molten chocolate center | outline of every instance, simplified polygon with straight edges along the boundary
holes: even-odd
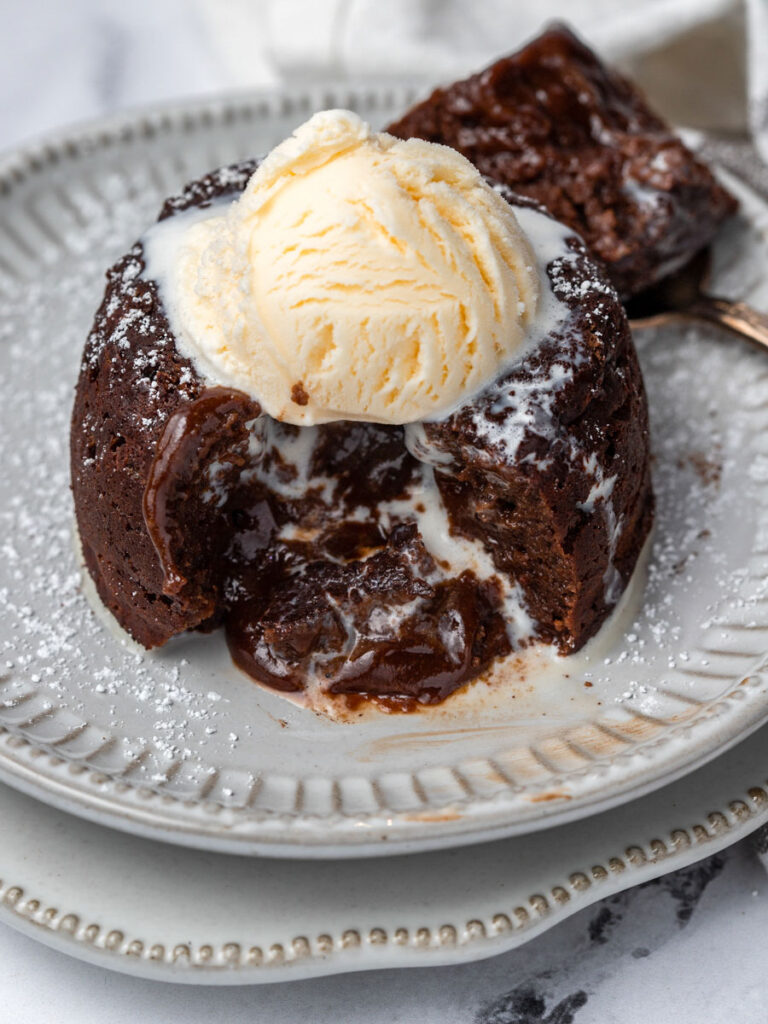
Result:
[[[281,691],[301,691],[314,682],[330,693],[407,697],[426,703],[438,702],[511,649],[502,612],[500,582],[495,578],[481,580],[470,570],[453,574],[433,558],[418,530],[411,495],[425,468],[406,451],[402,428],[363,423],[338,423],[316,428],[296,428],[262,417],[258,405],[239,392],[213,387],[172,414],[160,440],[144,494],[144,517],[164,572],[164,591],[170,595],[182,594],[193,565],[198,573],[201,544],[206,552],[210,586],[223,619],[231,655],[238,666],[257,680]],[[204,516],[189,522],[190,494],[204,495]],[[382,516],[386,506],[398,511]]]

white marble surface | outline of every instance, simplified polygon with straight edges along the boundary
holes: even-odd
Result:
[[[768,1017],[768,985],[763,956],[768,919],[768,880],[748,840],[720,857],[592,907],[519,950],[476,965],[360,975],[252,989],[196,989],[134,980],[80,964],[0,926],[0,1023],[81,1024],[105,1020],[113,1024],[271,1021],[275,1024],[352,1021],[487,1024],[619,1024],[714,1021],[764,1024]],[[131,0],[129,4],[102,0],[31,0],[6,2],[0,48],[0,148],[5,149],[54,127],[121,108],[230,87],[235,79],[216,51],[197,8],[186,0]],[[272,70],[265,65],[254,69],[254,80],[269,82]]]

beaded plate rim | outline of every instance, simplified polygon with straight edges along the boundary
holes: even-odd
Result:
[[[724,849],[768,823],[768,775],[761,773],[753,785],[734,784],[734,794],[703,815],[697,810],[695,821],[655,830],[651,810],[628,842],[606,849],[599,838],[594,856],[567,869],[570,850],[564,852],[556,883],[545,883],[526,898],[492,912],[444,923],[437,927],[414,927],[413,921],[387,928],[372,926],[336,929],[332,927],[312,938],[305,934],[253,947],[218,939],[199,943],[162,941],[157,937],[138,937],[118,923],[81,912],[66,904],[66,896],[55,903],[37,896],[33,883],[5,877],[0,864],[0,921],[38,941],[86,962],[135,976],[191,984],[259,984],[375,969],[471,962],[519,947],[581,909],[617,892],[681,868]],[[680,784],[700,802],[691,775]],[[685,822],[685,802],[679,800],[675,816]],[[660,794],[651,797],[656,813],[663,813]],[[535,837],[542,846],[549,844],[546,834]]]

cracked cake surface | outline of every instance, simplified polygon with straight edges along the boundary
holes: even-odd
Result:
[[[516,53],[502,58],[479,73],[436,90],[386,129],[400,138],[416,137],[450,146],[465,155],[484,175],[540,202],[558,220],[576,230],[607,267],[610,279],[625,300],[686,263],[697,251],[709,244],[722,222],[736,211],[736,200],[719,184],[709,169],[646,103],[638,88],[605,64],[567,28],[555,25]]]

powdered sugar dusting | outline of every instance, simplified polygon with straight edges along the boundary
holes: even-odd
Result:
[[[127,759],[150,749],[152,756],[139,774],[161,772],[162,765],[193,754],[195,723],[203,729],[216,719],[216,704],[186,680],[189,662],[184,659],[164,659],[116,642],[95,617],[81,589],[81,574],[72,543],[72,507],[69,486],[68,432],[74,382],[89,324],[103,289],[104,267],[124,243],[123,239],[156,205],[156,197],[141,205],[133,197],[104,210],[89,210],[89,251],[72,263],[66,257],[3,303],[0,337],[6,369],[2,382],[3,415],[7,440],[0,450],[0,472],[9,485],[3,488],[0,503],[3,563],[0,584],[0,616],[4,622],[0,642],[0,678],[3,702],[11,702],[32,692],[37,695],[19,706],[19,719],[63,705],[68,713],[62,735],[76,727],[79,717],[96,728],[88,740],[96,749],[116,730],[123,735],[130,720],[135,732],[120,751]],[[131,258],[122,272],[122,288],[131,290],[141,268],[137,258]],[[86,355],[92,359],[101,339],[91,334]],[[142,311],[133,309],[129,315],[135,330]],[[151,362],[151,353],[136,357]]]
[[[114,170],[98,164],[100,191],[95,197],[78,167],[71,170],[70,198],[82,221],[69,229],[57,257],[35,264],[35,275],[18,275],[4,292],[0,334],[5,369],[0,384],[2,428],[0,510],[0,724],[81,765],[90,764],[133,783],[187,798],[289,814],[297,807],[296,791],[285,780],[308,773],[330,777],[328,751],[355,776],[423,770],[424,742],[397,747],[396,765],[372,746],[377,737],[454,728],[451,744],[431,748],[441,764],[476,755],[475,737],[480,729],[485,757],[594,721],[629,722],[633,710],[663,719],[696,707],[670,701],[669,693],[683,694],[688,701],[715,701],[758,663],[768,648],[768,531],[767,498],[768,372],[763,356],[702,331],[650,333],[639,339],[651,406],[658,516],[644,605],[623,633],[573,659],[554,659],[543,673],[494,692],[487,703],[472,703],[474,690],[425,716],[360,722],[349,729],[294,708],[237,674],[216,637],[189,637],[157,653],[137,652],[117,639],[95,616],[81,590],[78,563],[71,544],[72,505],[68,487],[67,440],[72,393],[82,346],[103,289],[103,271],[146,226],[161,197],[159,186],[107,187]],[[594,481],[594,513],[609,496],[607,481]],[[130,169],[135,181],[152,182],[139,154]],[[0,215],[0,247],[13,252],[13,241],[4,238]],[[756,304],[768,305],[765,292],[756,295]]]
[[[621,595],[623,580],[614,560],[624,523],[623,516],[617,516],[612,499],[613,484],[607,483],[601,464],[605,438],[594,433],[579,437],[561,422],[560,403],[564,391],[591,357],[590,346],[596,343],[608,364],[612,346],[624,327],[616,317],[618,300],[614,289],[586,253],[581,242],[570,231],[534,207],[516,207],[516,214],[536,253],[539,275],[543,283],[539,310],[522,357],[524,373],[516,373],[513,366],[479,394],[461,403],[450,414],[465,422],[470,439],[463,457],[494,472],[497,462],[508,465],[531,463],[542,474],[554,464],[553,453],[576,475],[585,473],[595,479],[595,488],[579,506],[585,515],[603,514],[606,523],[609,559],[604,575],[606,604],[611,608]],[[441,448],[447,434],[437,431],[432,440],[427,429],[421,424],[408,426],[405,438],[413,454],[450,474],[453,458]],[[521,458],[520,447],[534,439],[535,447]]]

